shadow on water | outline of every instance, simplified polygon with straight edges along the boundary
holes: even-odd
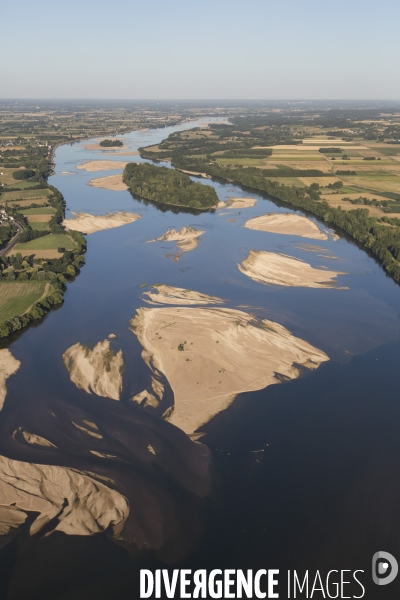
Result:
[[[212,209],[203,210],[199,210],[187,207],[170,205],[160,203],[154,200],[150,200],[141,198],[135,195],[129,190],[130,193],[133,198],[142,204],[146,206],[153,206],[162,213],[166,213],[171,212],[176,215],[181,214],[190,214],[196,216],[198,216],[205,212],[212,210]]]

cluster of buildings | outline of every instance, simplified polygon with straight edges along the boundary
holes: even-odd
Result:
[[[5,225],[14,222],[14,217],[8,215],[4,209],[0,209],[0,226],[3,225]]]

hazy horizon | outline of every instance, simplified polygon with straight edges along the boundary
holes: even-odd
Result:
[[[50,0],[21,1],[2,6],[2,21],[9,26],[3,28],[0,44],[2,55],[7,57],[2,66],[0,97],[10,99],[161,99],[200,100],[212,98],[216,101],[231,99],[287,99],[396,100],[400,98],[400,80],[396,76],[400,44],[397,27],[400,17],[400,4],[389,0],[383,0],[378,7],[372,0],[348,2],[338,0],[334,5],[310,0],[299,3],[293,0],[283,0],[278,4],[268,0],[249,0],[245,4],[237,0],[204,0],[200,3],[181,0],[151,0],[147,2],[116,0],[111,7],[105,0],[80,2],[72,0],[67,4],[54,5]]]

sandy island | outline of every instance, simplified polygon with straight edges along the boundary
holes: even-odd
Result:
[[[272,252],[258,251],[251,250],[248,256],[238,267],[241,272],[255,281],[265,284],[288,286],[316,288],[322,288],[331,287],[337,284],[335,278],[339,275],[347,274],[342,272],[316,269],[307,263],[299,259],[281,254],[277,254]],[[335,288],[338,289],[348,289],[346,288]]]
[[[225,208],[226,209],[240,209],[244,208],[253,207],[256,203],[258,199],[250,198],[230,198],[225,202],[218,202],[217,208],[221,209]]]
[[[94,393],[100,396],[107,397],[119,401],[122,388],[123,355],[121,350],[114,353],[110,346],[110,341],[107,339],[97,343],[92,349],[78,343],[67,349],[63,355],[63,362],[69,373],[71,381],[79,388],[84,390],[88,393]]]
[[[138,220],[142,217],[139,214],[123,212],[114,213],[109,213],[106,215],[93,215],[86,213],[72,212],[75,218],[73,219],[67,219],[63,221],[63,224],[67,230],[72,230],[79,231],[86,234],[91,234],[103,230],[119,227]]]
[[[280,234],[295,235],[302,237],[323,240],[327,240],[329,235],[325,232],[321,232],[316,223],[306,217],[290,213],[271,213],[253,218],[247,221],[244,226],[249,229]]]
[[[46,536],[55,531],[59,531],[69,535],[89,535],[102,532],[110,527],[114,536],[119,539],[130,512],[128,502],[124,496],[95,479],[72,469],[57,466],[27,463],[0,456],[0,535],[12,535],[25,521],[29,513],[35,513],[28,533],[35,535],[42,531]]]
[[[89,181],[89,185],[93,187],[106,189],[116,191],[124,191],[128,190],[128,186],[123,182],[123,177],[121,173],[117,175],[113,175],[101,178],[94,179]]]
[[[211,175],[205,174],[207,173],[191,171],[187,170],[179,169],[181,172],[186,174],[196,176],[200,176],[204,178],[210,179],[212,178]]]
[[[149,299],[143,298],[144,301],[150,304],[164,304],[187,305],[194,305],[217,304],[224,303],[225,301],[217,297],[186,289],[165,285],[158,285],[151,288],[152,291],[147,291],[142,294],[148,296]]]
[[[200,236],[206,232],[203,230],[197,230],[192,227],[187,227],[183,226],[178,232],[176,229],[168,229],[161,237],[148,241],[148,243],[163,241],[176,241],[177,246],[181,252],[174,257],[177,261],[182,253],[191,251],[198,247]]]
[[[281,381],[298,377],[300,372],[298,365],[313,369],[329,359],[325,353],[313,347],[309,343],[294,336],[283,326],[267,320],[258,321],[251,315],[240,310],[217,308],[169,308],[139,308],[135,317],[131,322],[131,327],[144,349],[143,358],[153,369],[162,372],[167,378],[174,392],[174,410],[167,419],[187,433],[192,433],[233,402],[236,395],[242,392],[258,390]]]
[[[0,349],[0,411],[3,407],[7,392],[6,382],[9,377],[17,372],[21,364],[19,360],[16,359],[8,349]]]
[[[76,164],[76,168],[80,170],[84,170],[90,172],[102,171],[107,170],[120,170],[125,168],[127,161],[101,160],[93,160],[77,165]]]

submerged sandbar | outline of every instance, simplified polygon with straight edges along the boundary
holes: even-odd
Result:
[[[193,290],[164,285],[152,286],[151,291],[144,292],[143,295],[149,298],[143,298],[144,301],[150,304],[165,304],[188,305],[220,304],[225,302],[223,299],[198,292]]]

